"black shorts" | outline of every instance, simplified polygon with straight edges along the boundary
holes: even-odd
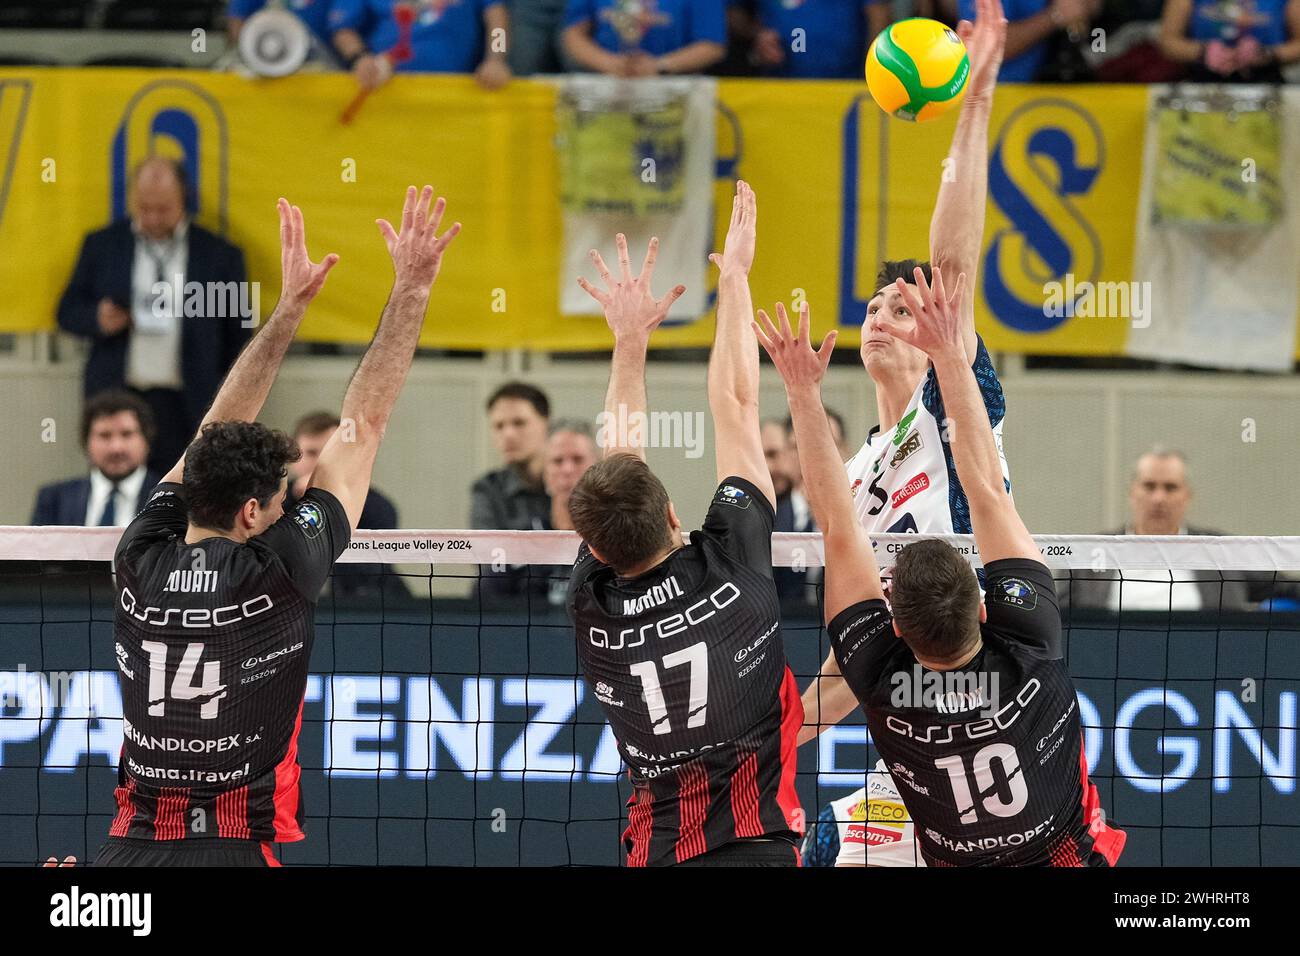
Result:
[[[247,840],[217,839],[156,841],[110,837],[101,848],[92,865],[98,867],[274,867],[281,866],[273,853],[271,844]]]
[[[784,839],[744,839],[731,842],[677,864],[676,866],[795,867],[800,865],[799,853],[794,845]]]

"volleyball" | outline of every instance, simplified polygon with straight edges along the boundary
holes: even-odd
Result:
[[[905,120],[923,122],[938,118],[959,102],[964,94],[970,71],[970,63],[964,43],[954,30],[933,19],[911,18],[894,23],[881,32],[869,48],[865,70],[868,87],[875,102],[888,114]]]

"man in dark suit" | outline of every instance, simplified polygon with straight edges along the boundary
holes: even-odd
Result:
[[[184,167],[166,158],[150,157],[137,168],[132,182],[131,215],[87,236],[72,277],[61,299],[57,317],[60,328],[91,341],[84,373],[84,392],[87,397],[108,388],[126,388],[142,396],[153,412],[157,434],[150,450],[150,466],[162,472],[181,456],[230,365],[248,339],[257,319],[257,299],[246,282],[242,251],[188,219],[191,202]]]
[[[293,466],[293,479],[285,502],[296,501],[305,493],[319,457],[330,438],[342,425],[338,416],[328,411],[317,411],[302,416],[294,426],[293,436],[302,456]],[[332,571],[331,584],[335,597],[377,597],[382,589],[386,596],[410,596],[399,576],[390,573],[384,565],[367,563],[337,563]],[[386,530],[399,528],[396,506],[372,485],[365,499],[357,527],[369,530]],[[345,427],[354,428],[349,422]]]
[[[1259,576],[1247,572],[1183,571],[1108,571],[1074,573],[1066,597],[1074,606],[1117,611],[1239,611],[1267,596],[1260,588]],[[1187,476],[1186,460],[1181,452],[1158,446],[1138,457],[1129,490],[1130,521],[1124,528],[1105,532],[1114,535],[1220,535],[1220,531],[1186,524],[1185,517],[1193,495]]]
[[[31,522],[36,525],[124,526],[138,512],[161,477],[160,473],[148,470],[145,464],[154,427],[150,409],[138,396],[118,390],[100,393],[86,402],[81,423],[82,444],[91,467],[89,475],[46,485],[39,489]]]
[[[802,487],[803,483],[792,419],[788,417],[783,423],[773,419],[764,423],[762,429],[764,451],[777,495],[773,532],[809,533],[818,531]],[[773,568],[773,574],[782,603],[799,607],[816,606],[818,602],[816,586],[821,580],[820,567],[802,568]],[[834,410],[827,408],[827,413],[834,441],[841,457],[845,459],[843,419]]]

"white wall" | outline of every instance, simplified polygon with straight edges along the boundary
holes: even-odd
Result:
[[[1157,441],[1187,453],[1195,496],[1190,520],[1236,534],[1300,534],[1300,513],[1291,491],[1300,457],[1300,378],[1173,373],[1022,372],[1011,362],[1002,379],[1009,399],[1004,442],[1011,464],[1015,497],[1032,531],[1046,533],[1102,531],[1123,524],[1127,481],[1134,458]],[[411,373],[376,467],[375,485],[395,499],[405,527],[458,528],[466,524],[472,478],[496,464],[482,410],[488,393],[508,377],[502,355],[483,360],[419,360]],[[0,523],[27,522],[38,484],[78,473],[84,467],[77,436],[80,399],[79,359],[43,364],[18,354],[0,362],[0,391],[7,413],[0,417],[0,446],[5,450],[2,476],[8,492],[0,502]],[[292,356],[286,363],[261,420],[286,429],[300,413],[318,407],[337,410],[355,359]],[[550,392],[555,415],[593,419],[603,400],[608,368],[602,357],[579,363],[552,363],[535,356],[525,378]],[[714,483],[710,423],[703,456],[692,460],[684,449],[652,449],[649,461],[666,482],[685,524],[698,525]],[[704,364],[651,362],[649,373],[650,407],[686,413],[707,411]],[[850,435],[860,440],[875,421],[873,392],[865,372],[856,366],[832,369],[824,390],[826,402],[847,417]],[[785,417],[784,396],[774,370],[764,365],[762,414]],[[1254,420],[1255,442],[1243,441],[1243,420]],[[42,442],[43,427],[54,422],[57,441]]]

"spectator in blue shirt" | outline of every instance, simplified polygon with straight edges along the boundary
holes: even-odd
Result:
[[[1300,60],[1300,0],[1255,0],[1250,4],[1222,2],[1218,0],[1166,0],[1161,21],[1160,48],[1165,57],[1175,62],[1191,64],[1191,78],[1198,81],[1281,82],[1281,66]]]
[[[652,76],[662,74],[689,74],[702,72],[724,57],[726,38],[724,0],[568,0],[563,38],[566,51],[581,67],[606,74],[624,76]]]
[[[1002,0],[1008,27],[1004,61],[998,77],[999,82],[1031,82],[1040,70],[1048,53],[1048,40],[1061,30],[1067,30],[1072,37],[1082,37],[1092,19],[1100,13],[1103,0]],[[975,21],[976,0],[960,0],[959,8],[962,19]]]
[[[757,0],[755,28],[750,53],[750,61],[769,75],[793,78],[859,78],[863,75],[866,51],[871,38],[891,21],[892,9],[887,0]],[[729,0],[733,9],[751,6],[742,0]]]
[[[331,49],[328,19],[331,5],[330,0],[288,0],[287,8],[298,16],[309,28],[326,50]],[[232,42],[237,42],[239,33],[245,20],[263,9],[267,4],[267,0],[230,0],[227,15],[227,29]]]
[[[411,4],[416,12],[409,38],[404,38],[394,11],[399,4],[393,0],[333,0],[330,18],[334,46],[363,89],[374,90],[388,81],[394,72],[473,73],[482,86],[491,90],[503,86],[512,77],[506,58],[507,13],[500,0],[424,0]],[[411,57],[400,63],[393,51],[403,39],[408,39]]]

